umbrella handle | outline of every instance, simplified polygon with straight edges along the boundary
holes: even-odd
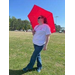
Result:
[[[34,35],[36,31],[34,30],[32,30],[32,34]]]

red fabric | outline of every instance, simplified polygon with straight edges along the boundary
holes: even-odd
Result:
[[[38,17],[41,15],[43,15],[45,18],[46,16],[47,22],[51,30],[51,33],[57,32],[56,31],[54,23],[53,14],[50,12],[36,5],[34,5],[31,11],[28,15],[28,17],[32,26],[33,30],[35,26],[38,25]]]

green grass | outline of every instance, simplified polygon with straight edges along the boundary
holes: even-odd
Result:
[[[63,33],[53,33],[50,37],[50,38],[47,49],[48,50],[44,51],[42,49],[41,55],[43,68],[41,72],[40,73],[36,73],[38,72],[34,69],[33,71],[26,72],[26,73],[21,70],[29,63],[30,59],[31,56],[34,50],[34,49],[33,45],[32,40],[33,37],[31,32],[21,32],[9,31],[9,75],[65,75],[65,34]],[[36,62],[34,66],[35,68],[36,66]]]

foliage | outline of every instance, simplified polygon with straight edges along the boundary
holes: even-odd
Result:
[[[27,20],[16,19],[15,17],[10,18],[10,15],[9,18],[9,30],[25,30],[32,29],[31,26],[30,22]]]

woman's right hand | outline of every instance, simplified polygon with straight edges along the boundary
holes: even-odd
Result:
[[[32,34],[34,35],[36,31],[34,30],[32,30]]]

